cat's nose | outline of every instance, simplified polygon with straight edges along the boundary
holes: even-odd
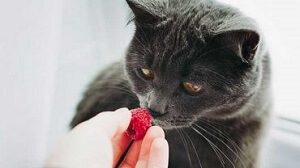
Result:
[[[148,110],[151,114],[153,117],[159,117],[164,115],[168,112],[162,111],[164,112],[154,110],[150,108],[148,108]]]
[[[168,110],[166,108],[166,103],[163,99],[159,99],[157,95],[156,96],[155,92],[151,92],[148,97],[148,106],[147,104],[148,109],[151,113],[153,117],[159,117],[166,114]]]

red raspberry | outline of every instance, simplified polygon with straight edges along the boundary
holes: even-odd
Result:
[[[137,108],[132,110],[131,109],[132,117],[129,126],[126,132],[129,137],[134,140],[138,140],[143,138],[146,133],[146,132],[151,126],[151,115],[149,111],[145,108]]]

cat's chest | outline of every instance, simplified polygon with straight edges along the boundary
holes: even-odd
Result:
[[[241,163],[239,163],[242,158],[241,152],[242,150],[238,143],[233,138],[230,133],[223,130],[218,129],[217,127],[213,128],[205,127],[199,125],[199,127],[196,126],[192,128],[182,129],[178,129],[166,131],[166,137],[169,143],[170,149],[170,167],[174,168],[185,167],[224,167],[234,167]]]

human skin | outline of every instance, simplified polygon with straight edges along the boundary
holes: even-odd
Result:
[[[46,161],[45,167],[64,167],[80,168],[82,167],[97,168],[101,167],[106,168],[115,167],[123,153],[124,153],[132,140],[125,134],[125,132],[129,125],[131,117],[130,111],[126,108],[122,108],[112,112],[103,112],[87,121],[80,124],[68,133],[54,149],[52,153]],[[128,151],[121,165],[122,168],[168,168],[168,162],[169,152],[168,143],[165,139],[165,135],[162,129],[157,126],[153,126],[148,129],[144,138],[133,142]]]

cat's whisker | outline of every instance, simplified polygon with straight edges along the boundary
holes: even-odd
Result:
[[[124,53],[123,59],[104,69],[91,84],[77,107],[77,112],[71,124],[73,127],[103,111],[120,108],[120,106],[149,108],[153,116],[153,125],[159,125],[166,131],[170,130],[165,134],[172,150],[169,163],[178,167],[222,167],[248,167],[256,164],[261,145],[260,139],[264,133],[265,125],[269,119],[269,106],[263,105],[270,101],[269,96],[270,75],[271,69],[268,50],[265,46],[265,41],[260,29],[255,21],[238,10],[213,0],[199,1],[194,0],[182,1],[178,0],[162,1],[148,1],[126,0],[132,14],[129,23],[134,21],[135,25],[134,33],[127,49]]]
[[[231,165],[235,168],[235,165],[234,164],[228,156],[216,145],[210,140],[208,139],[210,138],[208,138],[198,130],[194,127],[192,126],[190,127],[197,133],[203,137],[207,142],[212,144],[224,157],[228,160]]]
[[[180,128],[179,131],[183,140],[186,145],[185,144],[186,147],[184,148],[187,148],[187,151],[189,163],[191,168],[193,167],[192,160],[192,158],[190,154],[190,151],[188,143],[183,134],[183,132],[182,134]]]
[[[205,139],[206,139],[207,142],[208,142],[210,146],[213,150],[218,158],[223,168],[225,168],[225,163],[222,156],[221,155],[217,149],[215,143],[214,145],[211,141],[207,140],[206,137],[205,138],[203,134],[202,134],[192,126],[190,127],[195,131]]]
[[[209,144],[211,148],[212,148],[220,162],[223,168],[225,168],[225,162],[222,155],[221,154],[216,147],[217,146],[212,143],[213,142],[207,141]]]
[[[216,147],[216,145],[210,141],[208,140],[206,140],[209,144],[211,148],[212,148],[219,160],[223,168],[225,168],[225,163],[223,157],[220,153]],[[199,134],[204,138],[205,138],[203,134]],[[193,125],[192,127],[191,125],[192,129],[194,129]],[[200,132],[195,131],[198,133]]]
[[[192,159],[191,155],[192,147],[190,147],[189,142],[186,138],[184,134],[183,135],[183,131],[181,128],[180,131],[182,134],[182,136],[187,145],[187,146],[189,150],[190,151],[188,156],[190,157],[189,161],[190,159],[190,163],[192,166],[190,167],[193,167]]]
[[[217,134],[215,135],[219,135],[223,138],[228,141],[232,144],[234,144],[233,148],[234,147],[235,148],[239,146],[233,141],[235,140],[232,140],[229,136],[231,135],[226,134],[226,131],[224,130],[222,131],[218,129],[218,128],[213,125],[208,122],[210,121],[201,120],[200,118],[199,122],[201,122],[209,127],[206,128],[214,132],[215,133]]]
[[[249,161],[250,161],[244,151],[245,150],[242,150],[236,142],[230,138],[228,134],[227,135],[225,130],[222,131],[218,129],[218,128],[208,122],[213,122],[211,121],[199,120],[199,121],[204,123],[210,127],[212,127],[209,129],[213,131],[218,135],[219,135],[229,142],[234,147],[237,152],[242,153],[240,154],[244,156],[243,157]],[[220,124],[219,124],[219,125],[223,126]]]
[[[240,160],[243,167],[245,167],[245,164],[243,160],[236,151],[235,151],[227,144],[221,139],[208,131],[202,127],[197,124],[194,124],[194,125],[205,132],[209,135],[216,139],[227,147],[236,157]]]
[[[220,126],[221,127],[226,129],[230,129],[230,127],[217,122],[207,119],[201,119],[200,121],[204,122],[209,123]],[[230,135],[225,133],[221,131],[223,134],[230,136]]]
[[[197,159],[198,163],[200,167],[201,168],[202,168],[202,165],[199,157],[196,149],[193,143],[193,142],[187,133],[183,130],[182,133],[183,131],[183,135],[184,133],[191,144]]]
[[[192,163],[190,154],[187,143],[184,138],[179,129],[175,127],[175,129],[179,135],[182,142],[184,146],[186,153],[188,157],[190,167],[192,167]]]

